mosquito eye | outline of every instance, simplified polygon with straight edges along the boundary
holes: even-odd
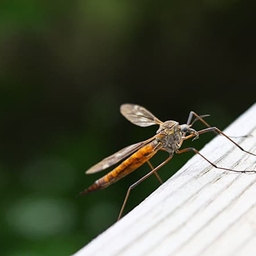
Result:
[[[181,125],[180,128],[181,131],[185,133],[189,132],[188,131],[188,126],[186,125]]]

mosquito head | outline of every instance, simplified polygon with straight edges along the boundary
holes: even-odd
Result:
[[[189,130],[191,126],[192,125],[185,124],[183,124],[179,126],[182,133],[186,134]]]
[[[196,139],[198,139],[199,135],[197,131],[195,129],[191,128],[192,124],[188,125],[189,124],[183,124],[179,126],[183,136],[184,138],[186,135],[187,134],[193,134],[194,136],[193,140]]]

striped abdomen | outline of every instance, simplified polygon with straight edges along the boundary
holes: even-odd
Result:
[[[158,150],[157,148],[156,150],[156,141],[152,141],[152,142],[146,145],[133,154],[114,169],[98,180],[88,188],[80,193],[80,195],[82,195],[95,191],[100,190],[105,188],[124,177],[135,170],[146,162],[152,157],[155,155]]]

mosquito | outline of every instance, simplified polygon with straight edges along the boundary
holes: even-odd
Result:
[[[133,104],[123,104],[120,108],[121,114],[132,123],[141,127],[146,127],[154,125],[159,125],[159,128],[154,136],[144,141],[133,144],[122,149],[101,161],[86,171],[86,174],[91,174],[99,172],[106,169],[124,159],[118,166],[104,176],[97,180],[90,186],[86,189],[82,191],[79,195],[84,195],[96,191],[104,189],[137,169],[145,163],[147,163],[151,170],[145,175],[130,186],[127,191],[117,220],[121,218],[126,204],[131,191],[134,188],[150,176],[154,174],[161,184],[163,182],[157,172],[159,169],[172,159],[174,153],[179,154],[187,152],[192,152],[199,155],[211,165],[216,168],[222,170],[240,173],[248,173],[246,172],[256,173],[256,170],[245,170],[241,171],[218,166],[209,160],[196,149],[191,147],[180,149],[184,141],[188,139],[198,139],[199,135],[210,132],[222,135],[242,151],[251,155],[256,156],[255,154],[244,149],[218,128],[210,126],[203,118],[210,115],[199,115],[192,111],[189,114],[188,119],[186,124],[180,124],[176,121],[170,120],[163,122],[161,121],[145,108],[141,106]],[[168,157],[155,168],[149,161],[159,150],[167,151]],[[204,124],[206,128],[197,131],[191,127],[197,120]]]

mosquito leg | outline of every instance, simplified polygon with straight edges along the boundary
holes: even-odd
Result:
[[[198,131],[198,134],[203,134],[209,132],[213,132],[219,134],[220,134],[226,138],[232,143],[236,146],[242,151],[246,153],[251,155],[256,156],[256,154],[255,154],[244,149],[237,143],[224,133],[218,128],[216,127],[210,127],[206,128],[202,130]]]
[[[203,119],[204,116],[199,115],[193,111],[192,110],[189,114],[189,116],[187,122],[188,125],[192,124],[196,121],[195,120],[192,122],[193,117],[194,117],[205,125],[206,127],[211,128],[213,127]],[[233,138],[238,138],[243,137],[245,138],[250,136],[250,133],[249,135],[247,134],[248,135],[234,136],[229,136]],[[216,131],[212,131],[216,134],[220,134],[220,132]],[[209,115],[204,115],[207,116]]]
[[[128,189],[120,211],[118,217],[117,221],[118,220],[120,219],[122,215],[126,204],[131,191],[134,188],[149,177],[153,174],[155,174],[157,170],[158,170],[163,166],[169,161],[171,160],[172,156],[173,155],[168,155],[170,156],[166,159],[160,164],[156,167],[154,168],[149,172],[137,181],[131,185]]]
[[[231,168],[226,168],[218,166],[209,160],[196,149],[191,147],[187,147],[189,148],[180,149],[182,150],[177,150],[176,153],[179,154],[192,151],[193,152],[196,154],[200,155],[200,156],[215,168],[223,170],[228,171],[239,173],[256,173],[256,170],[246,170],[242,171],[230,169]]]
[[[161,178],[157,172],[155,170],[154,174],[160,183],[162,184],[163,182]],[[155,169],[154,168],[150,161],[148,160],[147,162],[151,170]]]
[[[196,112],[191,111],[188,118],[187,124],[191,124],[191,122],[194,115],[195,117],[195,118],[204,124],[207,128],[201,130],[196,133],[199,134],[203,134],[209,132],[214,132],[212,133],[223,135],[225,137],[242,151],[251,155],[256,156],[256,154],[255,154],[244,149],[238,144],[228,136],[219,129],[220,128],[210,126],[202,117],[195,113]],[[191,137],[189,134],[186,139]],[[245,137],[247,136],[242,136]]]
[[[188,118],[187,123],[189,126],[192,122],[192,120],[194,116],[194,112],[192,111],[190,111]]]
[[[207,127],[211,127],[211,125],[205,121],[202,117],[202,116],[199,115],[193,111],[190,111],[189,116],[187,122],[187,123],[189,126],[192,122],[193,117],[194,117],[201,122]],[[207,114],[206,116],[208,116]]]
[[[206,127],[211,128],[213,127],[202,118],[204,117],[199,115],[193,111],[190,111],[189,116],[187,122],[188,125],[192,124],[196,121],[195,120],[198,120],[206,126]],[[216,131],[211,131],[214,132],[216,134],[220,134]],[[193,117],[197,118],[196,119],[192,122]],[[207,116],[209,115],[204,115]]]

